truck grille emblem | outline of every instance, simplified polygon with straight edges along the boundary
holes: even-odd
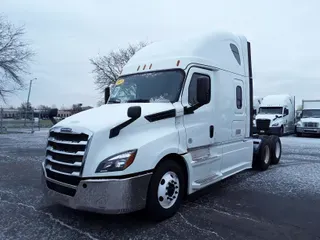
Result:
[[[70,128],[62,128],[61,127],[60,132],[72,132],[72,129]]]

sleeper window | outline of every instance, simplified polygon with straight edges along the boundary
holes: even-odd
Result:
[[[236,89],[236,104],[238,109],[241,109],[242,107],[242,90],[241,86],[237,86]]]

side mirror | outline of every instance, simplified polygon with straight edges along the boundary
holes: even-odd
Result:
[[[286,107],[284,110],[284,115],[288,115],[289,113],[289,111]]]
[[[139,106],[131,106],[133,107],[129,107],[127,111],[127,116],[130,118],[134,119],[138,119],[141,115],[141,107]]]
[[[203,77],[201,77],[197,79],[197,101],[201,106],[206,104],[210,102],[210,82],[209,78]]]
[[[48,115],[49,118],[56,117],[58,114],[58,109],[56,108],[52,109],[50,109]]]
[[[255,109],[253,109],[253,115],[256,115],[257,114],[257,110]]]
[[[105,105],[107,103],[110,96],[110,87],[106,87],[105,89],[105,93],[104,97]]]

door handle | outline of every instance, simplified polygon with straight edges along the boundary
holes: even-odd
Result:
[[[210,138],[212,138],[214,135],[214,126],[212,125],[211,124],[209,130],[210,134]]]

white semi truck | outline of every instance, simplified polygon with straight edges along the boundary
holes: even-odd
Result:
[[[106,105],[78,113],[59,122],[50,129],[45,159],[42,164],[43,170],[43,184],[45,195],[52,201],[72,208],[111,214],[125,213],[144,209],[153,220],[162,220],[172,216],[177,212],[182,201],[186,196],[214,183],[247,169],[267,170],[270,164],[277,164],[281,156],[281,142],[278,136],[253,136],[253,84],[251,62],[250,44],[244,36],[239,36],[229,33],[218,32],[183,40],[156,42],[149,45],[136,53],[125,66],[112,92],[107,87],[105,94]]]
[[[320,100],[302,100],[302,111],[300,115],[300,120],[297,122],[296,127],[296,135],[299,137],[303,135],[303,134],[316,135],[320,135]]]
[[[258,113],[254,121],[254,132],[261,134],[274,134],[279,136],[283,136],[285,134],[291,134],[295,132],[295,97],[291,96],[287,94],[283,94],[281,95],[269,95],[264,97],[260,105]]]

